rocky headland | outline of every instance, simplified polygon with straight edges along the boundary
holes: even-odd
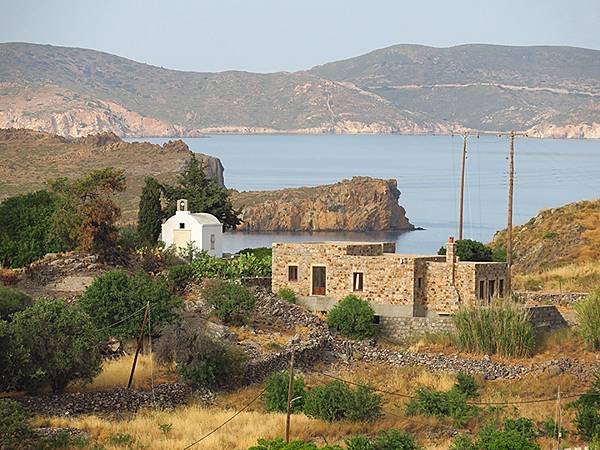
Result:
[[[249,191],[245,192],[231,191],[234,206],[241,210],[241,216],[244,222],[238,227],[238,231],[368,231],[413,230],[414,226],[410,223],[405,210],[398,202],[400,194],[395,179],[386,180],[367,177],[354,177],[349,180],[343,180],[335,184],[312,187],[293,188],[269,191]]]

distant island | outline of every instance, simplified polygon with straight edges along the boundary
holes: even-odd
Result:
[[[342,61],[328,63],[305,71],[262,74],[237,71],[209,73],[175,71],[140,63],[110,54],[92,50],[23,43],[0,43],[0,128],[28,128],[74,138],[108,130],[122,137],[158,136],[195,137],[210,133],[349,133],[447,134],[464,129],[495,131],[513,129],[523,131],[534,137],[575,138],[600,138],[600,51],[573,47],[547,46],[520,47],[476,44],[439,48],[416,45],[396,45]]]

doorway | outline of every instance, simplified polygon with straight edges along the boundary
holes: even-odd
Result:
[[[323,266],[312,266],[312,295],[326,295],[326,268]]]

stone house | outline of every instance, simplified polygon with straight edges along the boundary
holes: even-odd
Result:
[[[210,256],[222,257],[223,239],[223,226],[215,216],[207,213],[191,213],[188,209],[188,202],[184,199],[177,200],[177,209],[175,214],[168,219],[162,224],[160,239],[168,247],[174,246],[178,249],[184,249],[190,245],[200,250],[205,250]]]
[[[493,297],[504,297],[508,265],[504,263],[459,261],[456,255],[454,239],[449,238],[446,256],[396,254],[394,243],[320,242],[312,243],[273,243],[272,288],[274,292],[286,286],[295,291],[301,304],[314,311],[327,311],[340,299],[350,294],[355,294],[369,301],[379,317],[438,317],[450,314],[463,304],[487,304]]]

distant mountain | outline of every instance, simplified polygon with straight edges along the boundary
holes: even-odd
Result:
[[[527,130],[534,135],[562,137],[600,137],[600,51],[566,47],[513,47],[486,45],[467,45],[441,49],[414,45],[398,45],[346,60],[330,63],[302,72],[261,74],[235,71],[208,73],[174,71],[91,50],[22,43],[0,44],[0,127],[20,127],[52,132],[73,137],[109,130],[121,136],[193,136],[211,132],[271,133],[284,132],[311,133],[447,133],[464,127],[489,130]]]

